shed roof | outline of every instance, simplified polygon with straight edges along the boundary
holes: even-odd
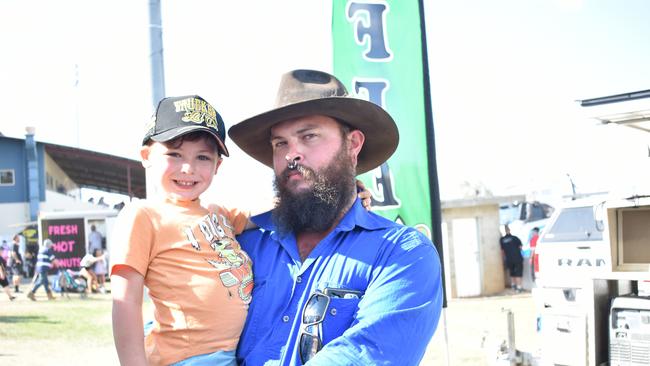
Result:
[[[145,198],[146,192],[145,170],[139,161],[87,150],[47,143],[42,143],[46,152],[56,163],[79,187],[90,188],[112,193],[117,193],[139,198]]]

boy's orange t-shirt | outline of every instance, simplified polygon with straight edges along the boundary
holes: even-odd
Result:
[[[251,261],[235,239],[235,233],[240,233],[246,225],[247,215],[234,211],[229,211],[215,205],[207,209],[201,206],[199,200],[186,204],[163,202],[136,201],[120,211],[113,235],[113,246],[111,256],[111,273],[116,266],[127,265],[143,275],[148,294],[155,306],[153,331],[145,338],[145,349],[149,365],[166,365],[194,356],[222,350],[235,350],[243,327],[251,297],[253,282]]]

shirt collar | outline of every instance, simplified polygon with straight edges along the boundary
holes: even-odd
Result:
[[[344,216],[337,226],[336,231],[351,231],[357,226],[361,227],[367,230],[375,230],[387,228],[397,224],[365,209],[361,203],[361,199],[357,198],[351,208]],[[272,211],[267,211],[267,212],[251,217],[251,221],[261,228],[268,231],[275,231],[276,229],[272,219]]]

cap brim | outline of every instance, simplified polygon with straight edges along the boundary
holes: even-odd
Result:
[[[166,142],[192,132],[201,131],[206,132],[213,136],[216,140],[221,154],[227,157],[230,155],[224,143],[217,134],[216,134],[210,129],[206,127],[198,125],[191,125],[189,126],[185,126],[172,129],[156,135],[150,137],[151,140],[158,142]]]
[[[324,115],[344,121],[352,127],[361,130],[365,136],[365,141],[363,147],[358,156],[357,174],[361,174],[371,170],[385,162],[395,151],[399,142],[399,135],[397,127],[391,116],[382,108],[373,103],[360,99],[345,97],[327,97],[293,104],[266,112],[245,120],[231,127],[228,131],[230,138],[246,153],[263,164],[272,168],[273,164],[272,150],[270,142],[270,128],[279,122],[309,115]]]

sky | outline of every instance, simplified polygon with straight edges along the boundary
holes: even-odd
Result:
[[[579,193],[606,191],[640,193],[648,182],[648,135],[628,128],[598,125],[577,100],[649,89],[650,40],[650,2],[642,0],[490,0],[427,0],[425,6],[427,41],[440,194],[443,199],[459,198],[477,188],[499,195],[559,196],[571,193],[570,177]],[[0,109],[0,132],[11,137],[24,137],[26,126],[35,126],[37,141],[66,145],[137,159],[144,124],[152,114],[148,8],[148,1],[0,0]],[[212,103],[229,126],[272,107],[281,74],[295,68],[310,68],[332,71],[330,29],[331,1],[315,0],[249,1],[161,0],[166,95],[199,94]],[[226,141],[232,155],[223,164],[206,198],[231,206],[255,210],[271,206],[271,172]]]

